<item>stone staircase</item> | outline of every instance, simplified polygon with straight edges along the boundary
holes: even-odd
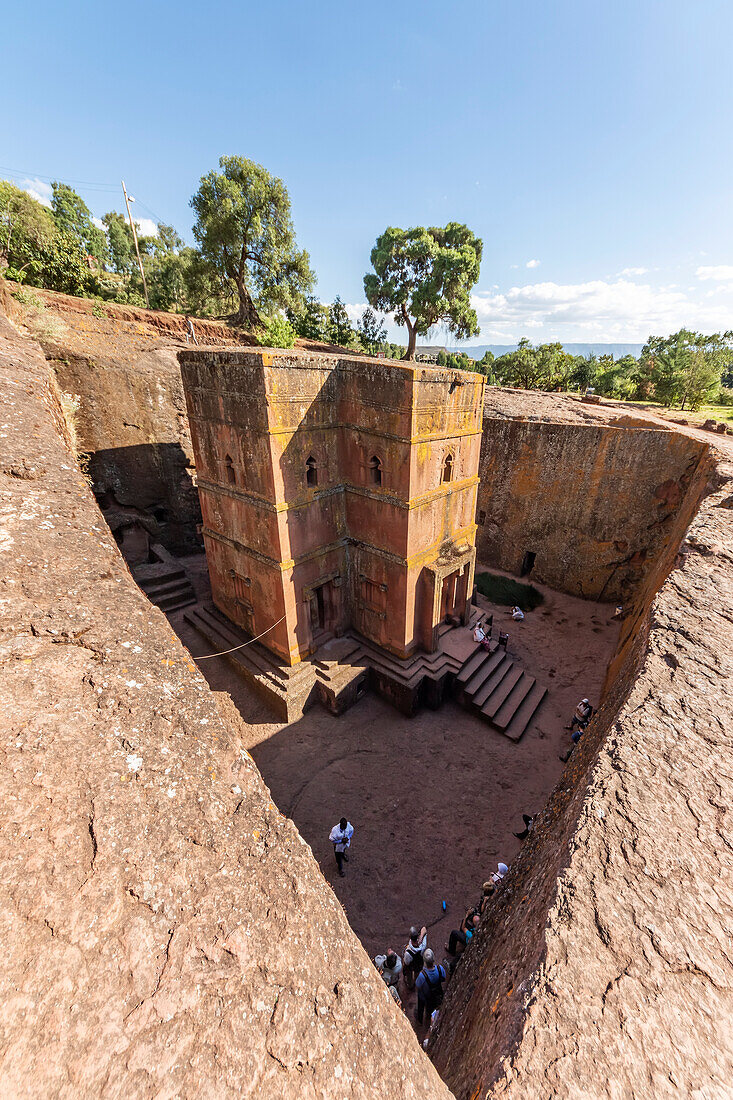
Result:
[[[171,612],[196,602],[196,596],[193,588],[183,567],[160,544],[152,544],[149,555],[156,560],[133,565],[131,569],[133,577],[138,585],[145,593],[149,600],[165,612]]]
[[[460,704],[479,715],[511,740],[518,741],[526,731],[547,694],[547,689],[521,667],[496,641],[492,641],[489,650],[480,649],[465,661],[455,677],[455,689]]]
[[[295,721],[319,697],[315,691],[316,673],[311,662],[302,662],[295,666],[288,666],[258,642],[252,642],[247,634],[231,621],[211,603],[202,603],[184,613],[184,620],[206,639],[215,654],[237,647],[234,652],[224,654],[224,659],[247,680],[257,693],[270,704],[280,719],[287,722]]]
[[[449,695],[456,695],[460,703],[516,742],[524,734],[548,691],[542,687],[493,641],[489,651],[480,648],[463,661],[443,649],[430,654],[419,652],[406,659],[398,658],[355,632],[329,640],[310,659],[289,667],[258,642],[250,642],[248,635],[211,604],[200,604],[184,613],[184,620],[207,640],[213,653],[247,645],[223,656],[273,708],[280,719],[292,723],[317,701],[335,714],[343,714],[370,686],[409,717],[425,705],[436,710]],[[492,622],[479,609],[472,610],[470,629],[480,620],[489,630]]]

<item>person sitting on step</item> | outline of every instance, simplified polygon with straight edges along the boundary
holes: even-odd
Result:
[[[572,731],[577,726],[585,728],[594,712],[592,706],[587,698],[583,698],[578,704],[570,724],[564,728]]]
[[[449,954],[455,956],[464,950],[476,931],[480,922],[480,917],[473,908],[469,908],[459,929],[451,931],[448,942],[444,945]],[[460,945],[461,950],[458,949]]]
[[[479,621],[474,628],[473,633],[473,639],[476,643],[481,645],[487,652],[490,648],[490,641],[485,632],[483,627],[483,623]]]

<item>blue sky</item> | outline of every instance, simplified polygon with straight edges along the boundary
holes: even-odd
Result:
[[[289,186],[298,239],[310,252],[322,301],[339,294],[356,309],[364,302],[362,280],[374,240],[385,227],[465,221],[484,241],[484,259],[475,297],[483,333],[473,342],[510,343],[525,334],[532,339],[635,341],[685,325],[710,331],[733,327],[733,181],[731,43],[733,39],[733,5],[727,0],[489,0],[480,3],[395,0],[391,3],[185,2],[130,0],[124,5],[39,0],[3,11],[4,105],[0,127],[0,174],[40,193],[50,177],[74,182],[96,216],[121,205],[120,176],[138,199],[136,215],[163,219],[191,240],[190,196],[221,154],[239,153],[260,162]]]

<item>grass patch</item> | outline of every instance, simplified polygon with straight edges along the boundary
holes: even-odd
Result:
[[[534,586],[522,583],[507,577],[484,572],[476,575],[475,582],[478,591],[494,604],[512,606],[517,605],[525,612],[533,610],[544,602],[544,597]]]

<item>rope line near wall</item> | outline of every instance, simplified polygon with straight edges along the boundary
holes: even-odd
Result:
[[[199,661],[228,654],[236,651],[258,640],[282,622],[286,617],[285,613],[276,623],[274,623],[259,635],[239,645],[227,650],[198,657],[193,657],[194,661]]]

